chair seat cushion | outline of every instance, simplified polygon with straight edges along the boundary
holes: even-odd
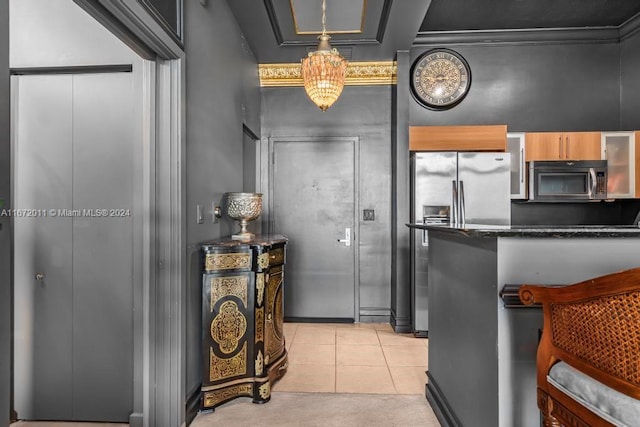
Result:
[[[555,364],[551,369],[547,377],[549,383],[607,421],[617,426],[626,427],[638,426],[640,421],[640,401],[617,391],[605,385],[561,361]]]

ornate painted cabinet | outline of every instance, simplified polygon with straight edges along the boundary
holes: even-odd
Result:
[[[203,359],[202,398],[202,409],[211,409],[234,398],[243,396],[252,397],[254,403],[264,403],[270,399],[271,384],[285,373],[288,365],[283,330],[283,294],[285,255],[287,239],[283,236],[257,236],[251,241],[221,239],[202,244],[203,263],[202,352]]]

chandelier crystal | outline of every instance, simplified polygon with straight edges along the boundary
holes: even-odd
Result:
[[[305,90],[310,99],[323,111],[326,111],[330,106],[334,104],[341,94],[343,89],[347,65],[347,62],[335,48],[331,48],[329,41],[331,37],[326,32],[326,0],[322,1],[322,33],[318,37],[319,43],[316,51],[309,52],[307,57],[303,59],[301,69]]]

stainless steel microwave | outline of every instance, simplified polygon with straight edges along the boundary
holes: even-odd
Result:
[[[535,201],[544,201],[555,202],[589,200],[602,200],[607,198],[607,160],[571,161],[560,161],[530,161],[529,166],[529,199]]]

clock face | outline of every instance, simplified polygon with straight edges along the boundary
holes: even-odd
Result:
[[[448,109],[459,103],[465,96],[469,89],[471,81],[471,72],[468,64],[461,55],[454,51],[447,49],[434,49],[425,53],[415,61],[411,69],[411,85],[412,93],[416,100],[424,106],[431,109]]]

